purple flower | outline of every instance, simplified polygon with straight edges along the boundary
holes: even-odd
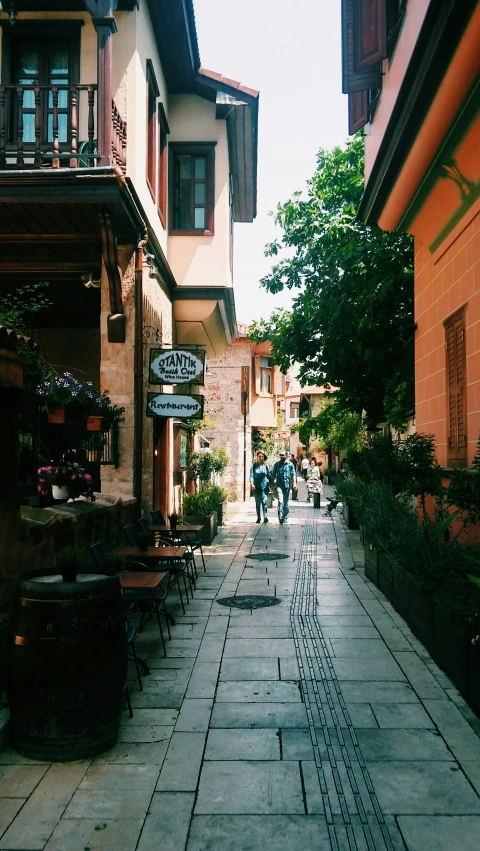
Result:
[[[92,481],[92,476],[86,473],[84,476],[85,481],[90,482]]]

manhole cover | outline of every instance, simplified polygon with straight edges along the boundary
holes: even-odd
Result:
[[[288,554],[271,552],[266,553],[256,553],[248,555],[247,558],[262,561],[269,561],[285,559],[289,558]]]
[[[258,595],[239,595],[216,600],[216,602],[223,606],[244,609],[257,609],[257,608],[274,606],[280,604],[281,600],[275,597]]]

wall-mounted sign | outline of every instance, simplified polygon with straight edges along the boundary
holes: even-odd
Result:
[[[150,356],[149,383],[154,384],[191,384],[204,385],[205,360],[205,351],[200,350],[194,351],[175,349],[163,349],[151,348]]]
[[[204,397],[200,395],[157,394],[150,391],[147,395],[147,408],[146,412],[147,416],[172,417],[190,419],[202,419],[203,413]]]

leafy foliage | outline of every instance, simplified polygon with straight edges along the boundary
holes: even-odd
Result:
[[[199,479],[203,483],[210,482],[212,475],[215,474],[221,475],[227,467],[230,459],[227,453],[223,447],[216,447],[211,450],[207,449],[191,452],[189,465],[191,478],[195,480]]]
[[[337,146],[330,152],[320,149],[317,159],[317,170],[308,184],[307,196],[297,192],[285,203],[277,207],[275,221],[283,230],[282,239],[266,246],[266,256],[278,257],[286,248],[287,255],[279,260],[260,284],[274,294],[285,289],[298,290],[292,311],[276,310],[269,319],[254,323],[249,335],[256,341],[271,340],[274,360],[285,372],[294,361],[301,363],[300,380],[312,383],[328,382],[341,388],[339,398],[346,409],[358,413],[365,410],[369,421],[376,422],[383,419],[384,397],[406,343],[413,333],[413,258],[412,239],[407,235],[385,232],[375,226],[368,226],[355,218],[363,190],[363,138],[357,135],[342,148]]]
[[[299,436],[303,444],[308,445],[312,434],[320,440],[324,448],[332,447],[338,452],[359,448],[365,437],[363,418],[361,414],[349,410],[337,399],[325,403],[317,416],[304,418],[299,424]]]

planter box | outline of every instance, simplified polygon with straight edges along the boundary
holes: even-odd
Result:
[[[466,625],[454,620],[449,610],[434,602],[434,659],[464,696],[468,692],[469,670],[469,657],[476,654],[470,654],[470,647],[474,652],[475,648],[471,645],[469,631]]]
[[[410,576],[404,569],[400,567],[393,560],[391,561],[392,575],[392,594],[391,601],[398,613],[408,622],[410,617],[410,597],[412,580]]]
[[[203,528],[200,534],[203,544],[211,544],[216,535],[218,528],[218,520],[216,512],[206,516],[186,515],[184,517],[185,522],[196,525],[202,525]]]
[[[228,501],[225,501],[219,505],[217,511],[217,518],[218,526],[221,526],[225,524],[227,520],[228,505]]]
[[[469,642],[467,662],[467,693],[463,695],[466,699],[471,707],[477,715],[480,715],[480,648],[479,644],[473,645]]]
[[[345,501],[343,505],[343,513],[347,526],[351,530],[359,530],[359,525],[353,509],[353,506],[346,501]]]
[[[378,587],[392,603],[393,593],[393,585],[392,562],[389,556],[383,552],[378,552]]]
[[[420,588],[415,581],[411,581],[410,586],[410,608],[409,625],[415,635],[422,643],[433,657],[434,654],[434,607],[432,599],[421,592]]]
[[[371,544],[365,541],[364,546],[364,563],[365,575],[378,586],[379,581],[378,562],[379,551]]]

